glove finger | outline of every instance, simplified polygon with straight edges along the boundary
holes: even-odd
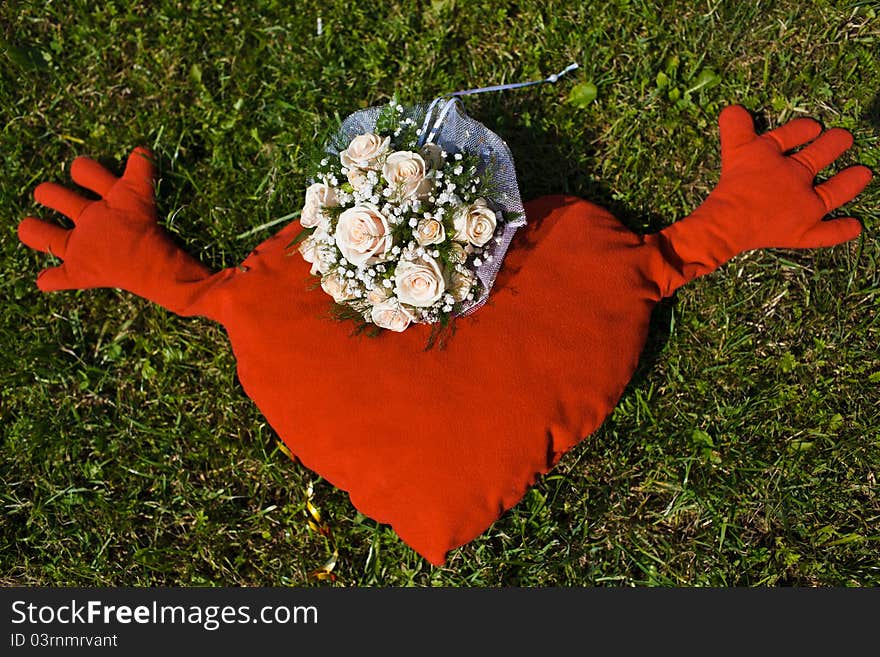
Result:
[[[72,231],[51,223],[31,217],[27,217],[19,223],[17,231],[20,241],[30,248],[59,257],[64,258]]]
[[[850,217],[845,217],[821,221],[807,231],[798,242],[798,248],[807,248],[828,247],[843,243],[855,238],[861,233],[862,225],[857,219]]]
[[[799,162],[809,169],[814,176],[820,171],[832,163],[853,145],[853,137],[849,131],[839,128],[834,128],[827,131],[801,150],[791,156],[795,160]]]
[[[825,182],[815,187],[816,193],[820,196],[829,212],[841,206],[855,198],[867,185],[871,180],[873,175],[870,169],[862,165],[857,165],[847,168],[832,177]]]
[[[752,115],[741,105],[732,105],[723,109],[719,116],[719,124],[722,155],[732,149],[752,141],[756,136]]]
[[[71,165],[71,175],[73,180],[78,184],[94,192],[103,197],[107,195],[112,187],[116,184],[118,178],[100,164],[90,158],[81,156],[76,158]]]
[[[132,152],[127,161],[124,173],[122,179],[131,185],[135,191],[143,195],[152,195],[156,174],[156,170],[154,164],[154,157],[151,151],[144,147],[137,147]]]
[[[802,145],[816,138],[822,131],[822,127],[820,123],[813,119],[804,117],[792,120],[775,129],[764,134],[777,144],[781,152],[785,152]]]
[[[44,292],[73,289],[77,289],[77,285],[71,280],[64,265],[63,264],[58,266],[42,270],[38,275],[36,282],[39,289]]]
[[[34,191],[34,199],[39,203],[63,214],[75,221],[91,201],[62,186],[55,183],[47,182],[37,186]]]

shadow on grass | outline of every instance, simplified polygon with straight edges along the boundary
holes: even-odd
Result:
[[[595,134],[581,131],[577,140],[572,139],[570,131],[541,128],[537,119],[548,104],[556,100],[537,97],[533,94],[512,92],[482,95],[479,103],[465,102],[465,109],[472,117],[483,122],[506,141],[513,154],[522,198],[525,202],[549,194],[568,194],[576,196],[607,209],[624,225],[635,232],[640,232],[641,227],[648,226],[648,234],[658,231],[669,224],[669,219],[655,214],[639,214],[617,199],[609,186],[591,176],[589,171],[582,170],[574,158],[574,153],[585,154],[593,161],[602,155],[595,150]],[[675,301],[675,296],[660,301],[652,312],[647,340],[636,369],[624,394],[640,384],[654,367],[670,337],[670,324]],[[529,117],[528,126],[522,117]]]
[[[875,129],[880,130],[880,93],[878,93],[870,103],[863,117],[863,119],[872,125]]]

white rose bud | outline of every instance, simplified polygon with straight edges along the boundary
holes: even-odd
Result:
[[[324,207],[333,207],[338,206],[337,191],[335,188],[323,183],[314,183],[306,191],[307,204],[310,194],[314,197],[318,204]]]
[[[356,298],[344,277],[337,271],[332,271],[322,277],[321,286],[326,293],[333,297],[336,302],[340,303]]]
[[[449,289],[455,300],[459,302],[464,301],[470,293],[476,279],[475,273],[471,269],[460,270],[455,268],[450,276]]]
[[[412,195],[419,200],[424,201],[429,199],[434,191],[434,182],[430,177],[426,177],[419,183]]]
[[[387,219],[376,206],[369,204],[360,204],[346,210],[340,214],[336,229],[335,240],[337,246],[345,259],[357,266],[379,262],[387,259],[388,252],[392,245],[392,240]]]
[[[461,242],[467,242],[478,247],[485,245],[493,236],[497,222],[495,212],[489,208],[485,199],[479,198],[472,205],[468,206],[457,212],[454,218],[455,235],[454,239]]]
[[[365,187],[368,186],[369,182],[365,173],[361,169],[351,168],[347,172],[347,178],[349,182],[355,190],[359,191]]]
[[[329,186],[324,183],[314,183],[307,188],[306,193],[305,204],[301,212],[300,219],[301,225],[306,228],[311,228],[316,226],[325,224],[327,219],[323,212],[323,207],[334,207],[338,205],[338,201],[335,188]]]
[[[318,243],[313,236],[309,236],[300,243],[297,248],[303,259],[308,263],[314,263],[317,259]]]
[[[424,246],[441,243],[446,239],[445,229],[442,223],[434,218],[423,218],[418,223],[414,232],[414,236],[419,245]]]
[[[321,274],[320,253],[320,248],[317,240],[310,236],[302,241],[297,247],[300,254],[306,262],[312,264],[310,272],[312,275]]]
[[[463,264],[467,260],[468,252],[465,247],[460,244],[453,242],[449,251],[449,260],[455,264]]]
[[[403,198],[408,198],[416,195],[425,178],[426,172],[426,165],[424,159],[417,153],[409,151],[397,151],[389,155],[382,168],[383,177],[398,190],[399,195]]]
[[[380,304],[391,296],[391,291],[387,288],[377,286],[368,292],[367,297],[366,297],[369,302],[374,305]]]
[[[313,275],[318,275],[329,269],[333,264],[327,259],[331,255],[331,251],[328,247],[328,241],[332,243],[332,239],[320,226],[313,234],[303,240],[297,247],[298,251],[306,262],[312,264],[310,272]]]
[[[397,332],[402,332],[408,327],[413,318],[399,302],[396,298],[391,298],[373,306],[370,313],[370,317],[373,323],[381,328]]]
[[[370,133],[366,133],[353,138],[346,150],[340,152],[340,160],[343,166],[350,169],[354,168],[367,169],[379,169],[382,156],[388,151],[390,143],[390,137],[383,137]]]
[[[444,159],[442,155],[442,149],[437,144],[429,143],[423,146],[420,152],[427,166],[432,170],[441,170],[444,164]]]
[[[443,275],[438,262],[430,256],[424,256],[416,260],[403,260],[397,266],[395,272],[395,282],[398,292],[398,298],[403,303],[418,307],[428,307],[437,302],[445,291],[445,284]]]

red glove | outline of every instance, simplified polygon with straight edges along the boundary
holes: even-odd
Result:
[[[71,176],[75,182],[104,198],[91,201],[55,183],[42,183],[33,191],[36,201],[69,217],[76,224],[72,230],[31,217],[26,218],[19,224],[18,234],[21,241],[32,248],[54,255],[64,260],[64,264],[41,271],[36,283],[42,291],[107,287],[121,288],[149,299],[181,315],[203,314],[213,316],[201,302],[206,292],[230,275],[229,271],[213,275],[201,264],[178,247],[157,223],[154,195],[155,170],[150,152],[142,147],[130,154],[123,177],[117,178],[94,160],[78,157],[71,166]]]
[[[735,105],[724,109],[719,118],[721,145],[721,174],[719,183],[702,205],[686,218],[646,239],[660,249],[667,266],[656,263],[655,278],[661,289],[661,296],[667,296],[680,286],[696,277],[711,272],[741,252],[764,247],[803,248],[832,246],[857,237],[861,230],[861,223],[854,218],[822,219],[829,213],[857,196],[872,178],[870,169],[860,165],[847,168],[823,183],[815,185],[814,180],[818,172],[832,163],[852,145],[853,139],[848,131],[835,127],[823,133],[819,122],[808,118],[798,118],[760,136],[756,135],[751,115],[741,106]],[[804,148],[791,155],[785,153],[805,144]]]

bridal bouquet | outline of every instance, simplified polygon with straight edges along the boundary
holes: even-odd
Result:
[[[434,105],[406,107],[394,101],[350,115],[318,164],[300,214],[299,254],[311,265],[311,273],[320,278],[320,287],[336,302],[336,316],[400,333],[414,323],[447,325],[453,317],[470,313],[485,301],[513,232],[525,222],[509,149],[495,134],[462,113],[452,101],[435,118]]]

